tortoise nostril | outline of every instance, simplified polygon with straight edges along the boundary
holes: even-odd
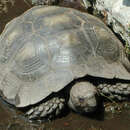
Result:
[[[79,96],[79,100],[82,104],[84,101],[84,99],[80,97]]]

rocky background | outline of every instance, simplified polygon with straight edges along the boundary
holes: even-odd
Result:
[[[111,27],[115,33],[119,35],[121,39],[122,40],[128,45],[126,46],[130,46],[130,0],[83,0],[86,4],[86,8],[89,9],[87,8],[92,8],[93,10],[93,14],[97,15],[101,17],[103,17],[105,23]]]

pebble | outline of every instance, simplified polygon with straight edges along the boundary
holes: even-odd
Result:
[[[112,106],[110,109],[113,114],[115,113],[115,107]]]
[[[126,103],[124,104],[124,108],[129,109],[130,109],[130,104]]]

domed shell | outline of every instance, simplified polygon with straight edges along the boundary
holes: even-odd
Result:
[[[121,55],[123,49],[121,43],[114,37],[112,33],[101,21],[96,18],[92,16],[78,11],[73,9],[60,7],[51,6],[47,7],[36,6],[27,11],[7,24],[3,32],[0,37],[0,88],[1,94],[6,101],[18,107],[24,107],[29,105],[34,104],[42,100],[52,93],[60,90],[72,81],[77,78],[87,75],[110,78],[114,78],[115,77],[125,79],[130,79],[130,75],[124,67],[120,61]]]

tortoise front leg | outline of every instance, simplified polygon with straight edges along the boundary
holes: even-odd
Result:
[[[64,98],[58,97],[54,97],[50,99],[45,102],[43,102],[34,106],[30,107],[32,108],[28,110],[25,115],[26,115],[26,117],[30,120],[28,121],[37,120],[49,120],[59,115],[63,109],[64,108],[65,100]]]

